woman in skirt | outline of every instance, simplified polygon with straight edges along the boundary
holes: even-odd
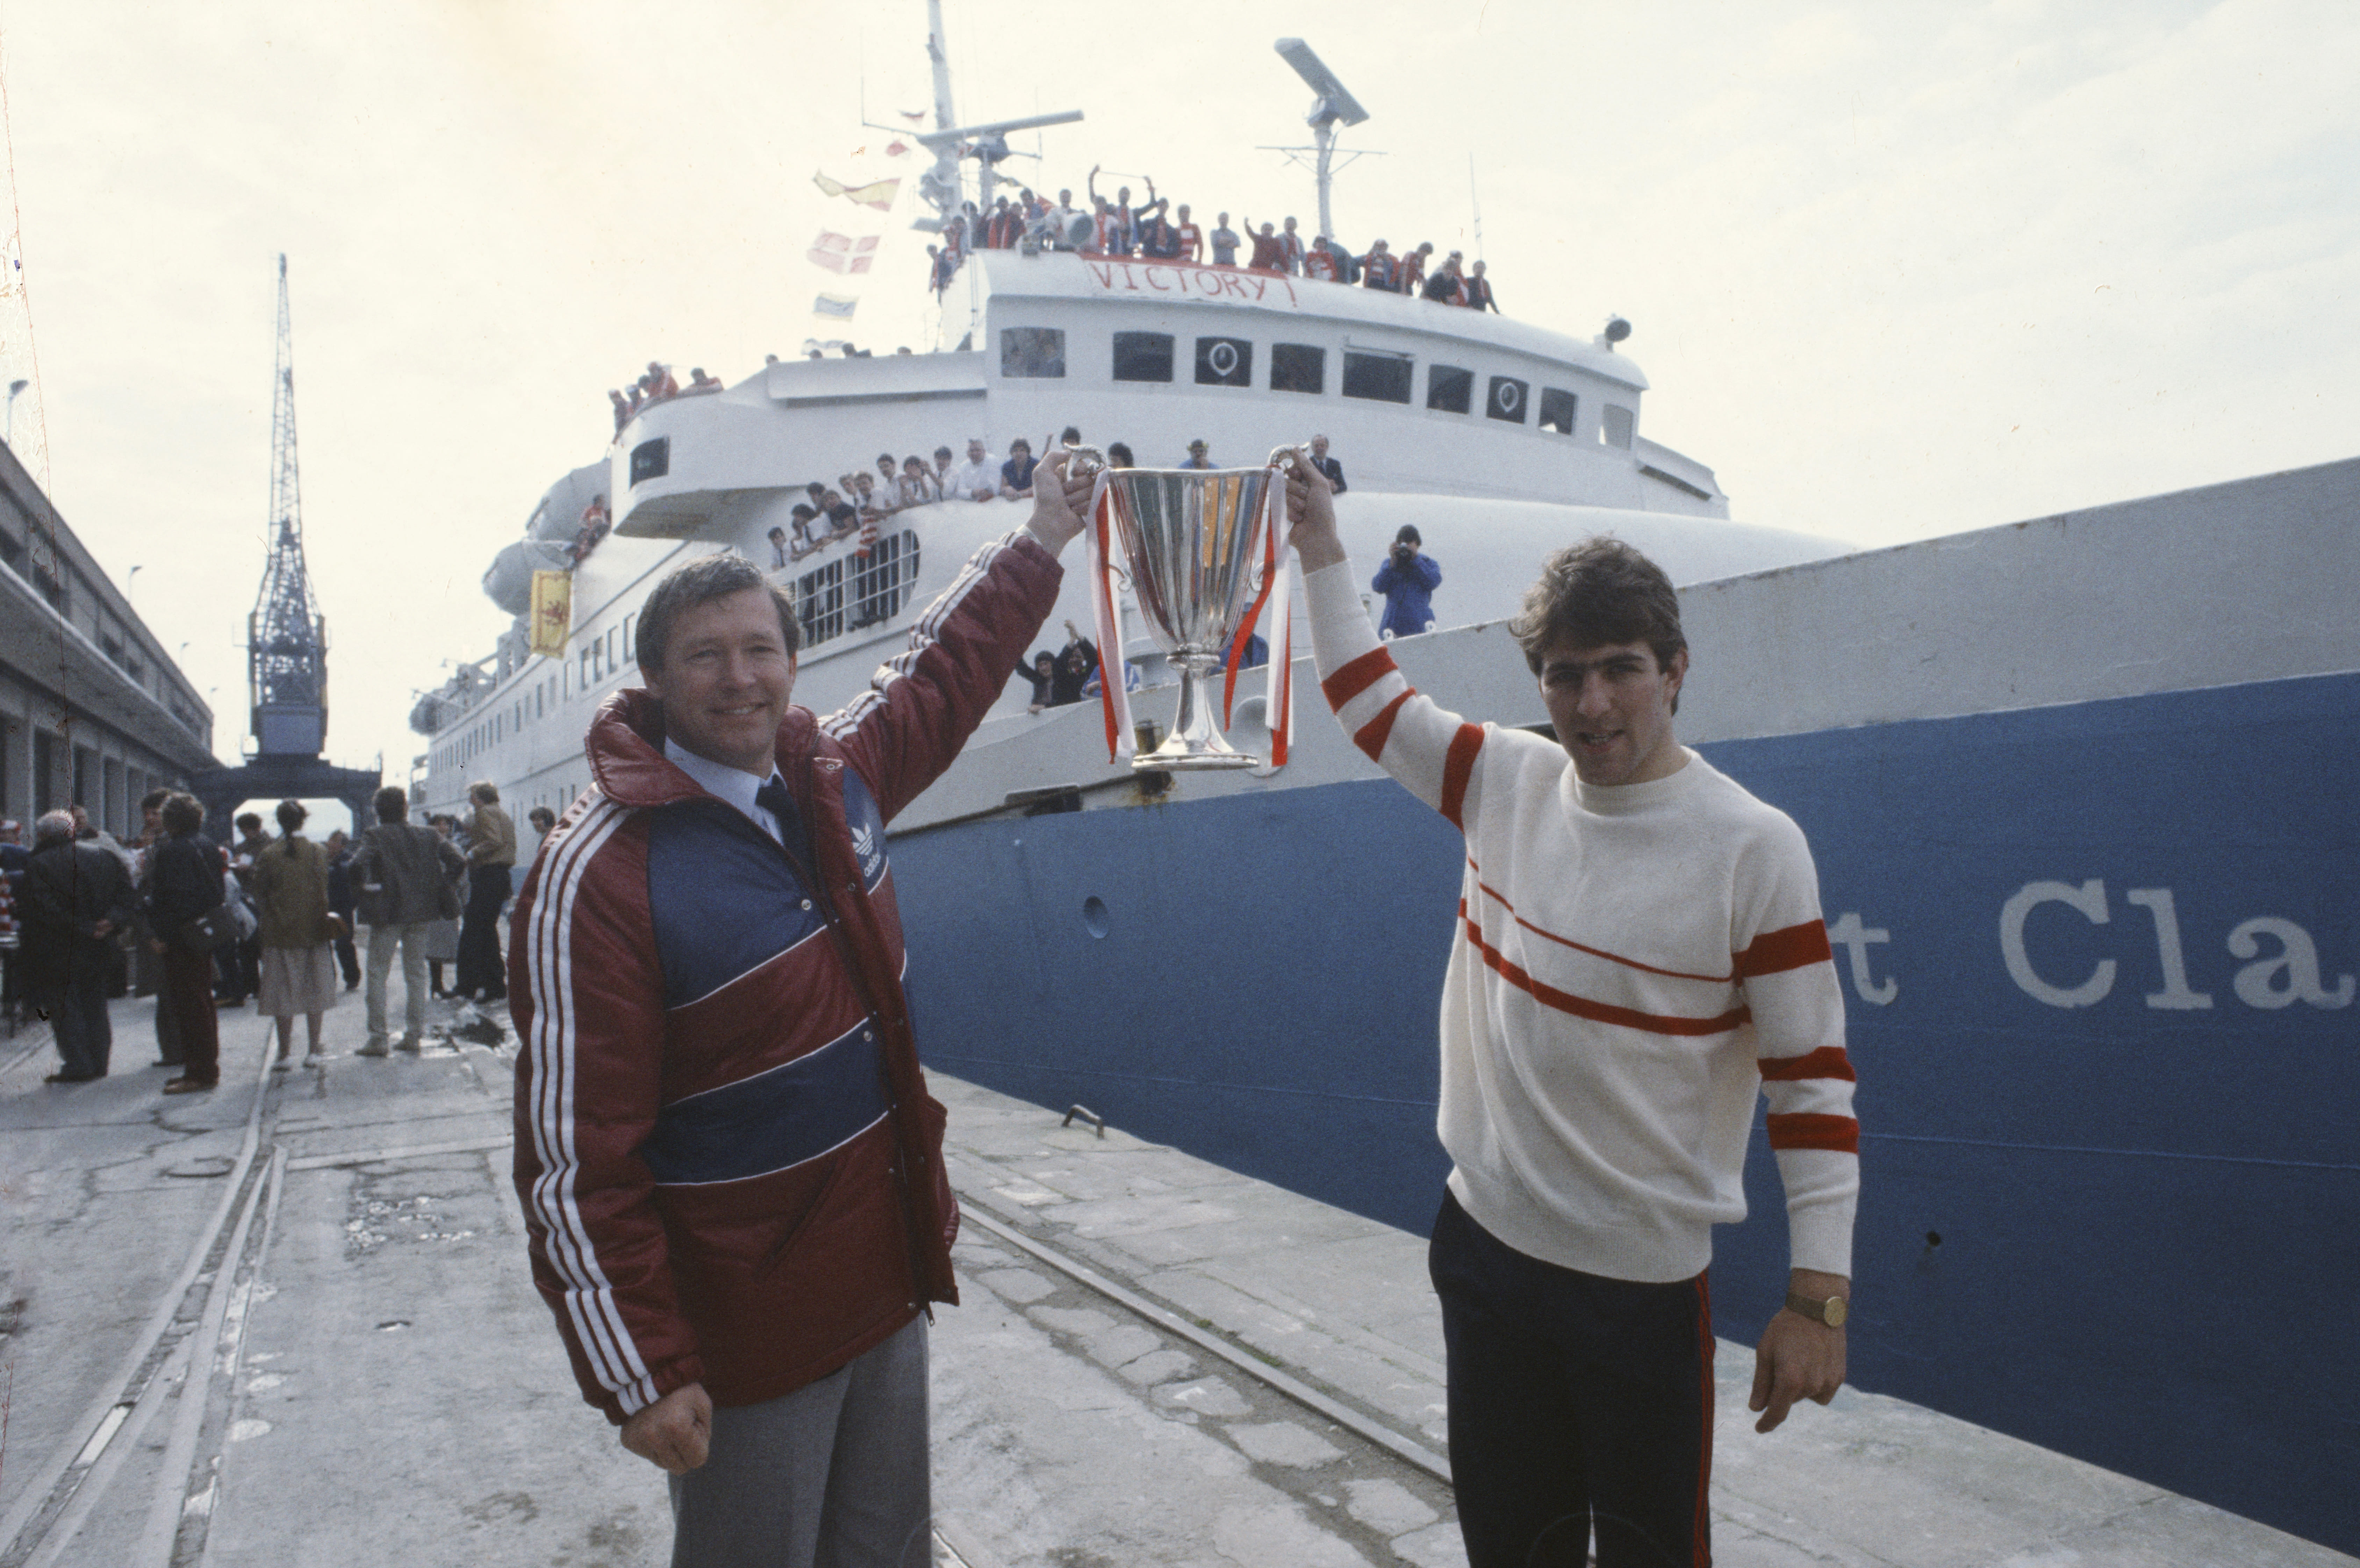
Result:
[[[261,956],[258,1011],[278,1020],[278,1053],[273,1071],[290,1069],[293,1017],[304,1015],[308,1031],[307,1067],[322,1062],[322,1015],[336,1005],[340,989],[327,888],[329,864],[325,848],[300,836],[308,812],[298,800],[281,800],[275,812],[283,834],[257,855],[253,876],[258,910]]]
[[[431,974],[431,996],[444,999],[457,995],[455,990],[445,986],[444,964],[457,964],[462,927],[458,918],[440,919],[427,924],[424,945]],[[456,836],[457,818],[439,813],[429,816],[429,823],[442,837],[464,849],[464,844]],[[453,907],[463,907],[467,898],[469,873],[463,867],[454,879]]]

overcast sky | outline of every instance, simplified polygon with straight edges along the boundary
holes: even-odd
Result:
[[[1715,467],[1738,517],[1885,544],[2360,453],[2360,5],[2252,0],[1922,5],[1200,0],[1181,7],[945,0],[957,112],[968,121],[1077,107],[1087,122],[1043,132],[1018,178],[1074,185],[1098,161],[1198,208],[1315,220],[1309,176],[1256,145],[1302,141],[1308,94],[1269,46],[1305,36],[1372,114],[1346,144],[1382,151],[1338,177],[1340,235],[1473,252],[1470,155],[1489,266],[1507,313],[1586,337],[1620,311],[1650,381],[1646,432]],[[16,430],[66,517],[120,583],[138,562],[135,604],[214,703],[216,747],[234,759],[244,733],[243,631],[264,563],[276,253],[290,256],[306,541],[333,641],[331,757],[407,776],[410,699],[503,629],[477,580],[556,476],[599,455],[611,429],[604,394],[652,356],[738,380],[812,334],[810,239],[857,214],[814,190],[812,173],[880,174],[882,137],[858,120],[929,106],[923,1],[622,4],[120,5],[100,0],[0,5],[18,239],[39,367]],[[923,250],[902,212],[849,335],[867,345],[923,344]],[[22,337],[0,313],[0,365],[32,375]]]

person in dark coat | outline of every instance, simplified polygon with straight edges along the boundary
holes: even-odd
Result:
[[[355,902],[351,876],[352,851],[347,834],[340,829],[331,833],[323,845],[329,854],[328,895],[331,911],[344,922],[343,933],[333,938],[334,950],[346,992],[359,987],[362,970],[354,939]]]
[[[1094,645],[1083,637],[1070,620],[1065,624],[1070,639],[1060,654],[1052,678],[1050,706],[1065,705],[1081,702],[1090,679],[1099,668],[1099,654]]]
[[[190,930],[191,924],[224,903],[224,874],[219,849],[200,836],[204,809],[192,796],[178,791],[165,800],[159,816],[168,837],[157,849],[151,862],[149,897],[152,949],[164,959],[166,988],[162,1002],[174,1009],[182,1057],[182,1073],[163,1085],[168,1095],[203,1092],[215,1088],[219,1076],[218,1029],[211,990],[212,949]]]
[[[134,916],[133,888],[120,857],[93,844],[76,843],[71,813],[53,811],[38,820],[35,847],[19,887],[27,991],[35,1007],[49,1017],[62,1066],[47,1080],[54,1083],[82,1083],[106,1075],[112,1042],[107,995],[116,962],[113,933],[129,925]]]
[[[1430,599],[1442,576],[1438,563],[1422,553],[1420,534],[1414,525],[1401,527],[1386,563],[1379,569],[1371,583],[1372,591],[1386,597],[1386,608],[1380,624],[1380,634],[1386,638],[1418,635],[1432,628],[1435,623]]]

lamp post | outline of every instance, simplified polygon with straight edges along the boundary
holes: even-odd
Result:
[[[24,378],[16,378],[9,383],[5,413],[5,435],[1,440],[13,450],[13,416],[14,405],[18,396],[29,387],[29,381]]]

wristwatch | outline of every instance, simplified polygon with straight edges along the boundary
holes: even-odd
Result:
[[[1807,1296],[1798,1291],[1790,1290],[1785,1301],[1786,1309],[1801,1316],[1832,1328],[1841,1328],[1848,1319],[1848,1301],[1841,1295],[1831,1296],[1822,1300]]]

